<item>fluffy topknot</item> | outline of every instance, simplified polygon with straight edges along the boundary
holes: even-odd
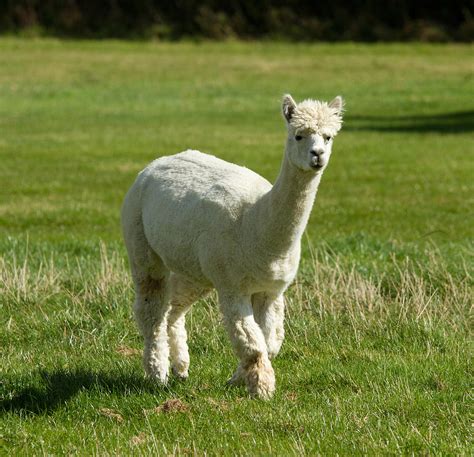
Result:
[[[328,135],[332,137],[336,135],[342,126],[342,99],[338,99],[339,106],[332,106],[333,102],[330,103],[307,99],[297,105],[291,116],[290,123],[297,133],[306,132]]]

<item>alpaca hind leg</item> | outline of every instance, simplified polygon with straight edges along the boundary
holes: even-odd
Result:
[[[275,381],[274,372],[269,359],[265,341],[263,334],[260,328],[254,320],[251,302],[249,297],[235,296],[223,294],[219,294],[221,307],[228,332],[235,351],[240,360],[240,365],[242,372],[242,377],[251,396],[267,399],[271,397],[275,389]]]
[[[170,352],[173,373],[179,378],[184,379],[188,377],[188,371],[190,362],[187,341],[187,334],[185,326],[185,316],[193,303],[206,294],[206,290],[196,285],[179,275],[172,273],[170,277],[170,311],[168,317],[168,329]]]
[[[168,284],[169,271],[165,266],[161,259],[153,250],[149,244],[144,231],[140,207],[139,193],[132,188],[126,196],[122,210],[122,228],[135,287],[136,297],[134,307],[134,313],[139,328],[144,338],[144,367],[148,376],[162,382],[166,382],[169,365],[169,352],[167,331],[168,297]]]
[[[157,279],[147,276],[137,281],[137,295],[134,308],[134,312],[137,323],[144,338],[144,351],[143,358],[144,368],[147,376],[160,382],[165,384],[167,380],[169,365],[169,351],[167,327],[167,318],[169,310],[169,306],[167,298],[167,278]]]

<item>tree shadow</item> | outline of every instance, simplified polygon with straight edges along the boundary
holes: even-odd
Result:
[[[404,132],[423,133],[466,133],[474,131],[474,110],[463,111],[430,115],[411,115],[405,116],[401,115],[393,116],[382,116],[360,115],[348,116],[344,128],[345,130],[360,131]]]
[[[0,415],[9,412],[28,414],[39,414],[50,413],[63,406],[71,399],[82,391],[96,391],[126,395],[137,393],[157,393],[167,388],[159,385],[138,375],[112,374],[107,374],[85,370],[68,371],[64,370],[50,371],[40,371],[41,385],[23,387],[18,390],[13,385],[23,380],[12,380],[12,386],[8,390],[8,383],[4,379],[2,391],[14,391],[13,397],[8,399],[3,398],[0,402]],[[32,378],[37,379],[33,374]]]

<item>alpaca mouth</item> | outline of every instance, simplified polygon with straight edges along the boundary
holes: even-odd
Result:
[[[310,165],[312,169],[317,170],[318,170],[322,169],[324,165],[321,161],[316,158],[312,160]]]

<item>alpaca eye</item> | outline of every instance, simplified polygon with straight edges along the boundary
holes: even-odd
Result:
[[[326,142],[329,142],[331,140],[331,136],[325,136],[324,138]]]
[[[296,135],[295,138],[296,141],[300,141],[302,138],[302,136],[298,135]]]

